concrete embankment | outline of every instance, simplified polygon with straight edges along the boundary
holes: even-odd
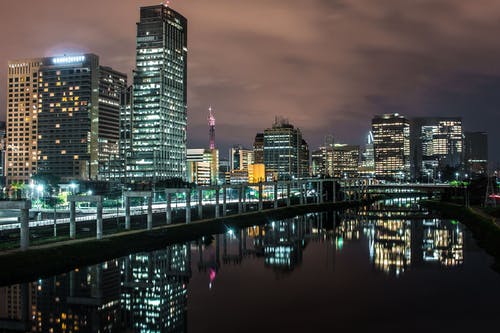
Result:
[[[474,238],[480,247],[484,249],[487,253],[494,257],[495,261],[492,268],[498,272],[500,272],[500,228],[495,222],[494,218],[476,210],[453,203],[427,200],[422,202],[425,207],[432,209],[440,213],[442,217],[456,219],[466,226],[471,231]]]
[[[285,207],[257,212],[252,212],[215,219],[200,220],[189,224],[176,224],[157,227],[150,231],[144,230],[137,230],[124,232],[104,237],[101,241],[93,238],[73,240],[33,247],[25,251],[11,251],[0,254],[0,285],[7,285],[13,283],[25,282],[65,272],[76,268],[90,265],[120,257],[128,254],[157,249],[176,243],[194,240],[206,235],[226,232],[230,228],[242,228],[254,225],[262,225],[267,223],[271,220],[289,218],[308,213],[336,210],[371,204],[375,199],[360,201],[303,205],[299,206]]]

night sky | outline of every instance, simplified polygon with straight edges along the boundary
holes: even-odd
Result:
[[[408,117],[421,116],[462,116],[465,130],[489,132],[490,160],[497,163],[500,159],[500,38],[500,1],[496,0],[267,0],[240,1],[230,0],[175,0],[170,6],[188,18],[188,147],[208,147],[207,108],[212,104],[217,117],[216,140],[224,158],[227,154],[227,147],[239,143],[251,147],[255,133],[272,125],[275,115],[284,116],[301,129],[312,150],[321,144],[325,135],[333,133],[337,142],[361,144],[370,128],[373,115],[396,111]],[[0,0],[0,36],[2,43],[0,55],[0,118],[5,120],[7,60],[87,52],[99,54],[101,63],[125,72],[130,76],[135,60],[135,37],[140,5],[157,5],[160,1],[98,0],[73,1],[67,0],[22,1]]]

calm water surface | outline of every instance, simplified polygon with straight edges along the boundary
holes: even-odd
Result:
[[[228,229],[226,234],[209,235],[195,242],[175,245],[148,253],[135,254],[32,283],[0,288],[0,326],[5,331],[69,332],[314,332],[337,331],[437,332],[498,331],[500,322],[500,275],[490,269],[491,258],[478,248],[467,230],[457,221],[440,219],[421,209],[416,202],[403,200],[379,204],[367,210],[311,214],[241,230]]]

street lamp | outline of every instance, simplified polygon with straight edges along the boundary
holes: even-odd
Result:
[[[430,172],[428,169],[427,174],[427,179],[428,177],[427,181],[428,179],[428,185],[430,182]]]
[[[455,174],[457,182],[459,179],[459,173],[457,172]]]
[[[74,183],[70,183],[71,193],[72,194],[74,195],[75,194],[76,184]]]

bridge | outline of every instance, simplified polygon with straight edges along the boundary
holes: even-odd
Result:
[[[143,215],[147,216],[146,228],[150,231],[153,227],[153,214],[165,213],[164,224],[171,224],[173,211],[178,215],[183,210],[185,215],[184,223],[190,223],[192,219],[193,208],[198,219],[203,219],[209,208],[209,218],[219,218],[228,214],[241,214],[250,209],[263,211],[265,206],[269,209],[287,206],[317,203],[359,200],[370,195],[383,194],[421,193],[425,195],[433,195],[449,188],[449,184],[371,184],[364,178],[340,179],[313,179],[301,180],[232,184],[213,186],[202,186],[191,188],[170,188],[160,191],[166,200],[153,202],[158,192],[148,191],[125,191],[123,195],[124,207],[119,207],[108,209],[103,209],[103,202],[106,198],[100,195],[69,196],[69,217],[49,219],[38,221],[29,221],[29,211],[32,202],[28,200],[14,201],[0,201],[0,209],[19,209],[21,213],[18,222],[0,225],[0,231],[7,230],[20,229],[20,249],[25,250],[29,248],[30,234],[30,229],[53,225],[55,237],[58,225],[69,224],[69,238],[74,240],[77,236],[76,223],[95,221],[96,230],[95,234],[97,239],[103,239],[103,220],[125,218],[125,230],[131,230],[131,216]],[[95,214],[78,217],[76,213],[76,202],[92,202],[96,204]],[[148,203],[132,207],[131,202],[135,198]],[[236,206],[235,210],[229,209],[228,204]]]

